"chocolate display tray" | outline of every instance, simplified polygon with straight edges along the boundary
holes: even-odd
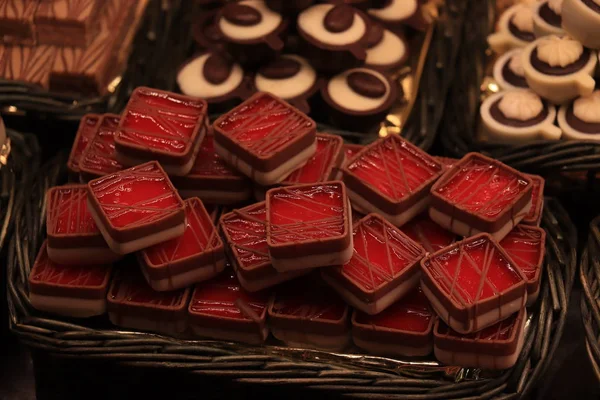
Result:
[[[587,247],[585,248],[581,257],[580,278],[583,289],[583,294],[581,300],[581,310],[585,335],[585,340],[586,348],[593,371],[600,383],[600,272],[600,216],[594,219],[590,224]]]
[[[105,316],[87,320],[63,319],[33,310],[28,299],[28,276],[45,231],[41,216],[45,214],[45,193],[48,188],[63,182],[66,155],[60,154],[43,165],[33,163],[26,171],[29,177],[19,190],[32,195],[22,199],[12,213],[15,233],[7,244],[7,274],[10,330],[36,353],[77,359],[84,365],[95,366],[94,361],[104,361],[135,368],[155,368],[177,374],[183,379],[192,373],[244,384],[277,386],[280,391],[292,391],[301,388],[318,390],[321,394],[390,399],[396,398],[441,399],[470,397],[483,399],[498,396],[505,399],[526,396],[536,387],[548,366],[557,347],[565,325],[569,298],[576,269],[577,234],[566,212],[556,199],[546,199],[542,225],[548,233],[547,253],[540,298],[531,310],[527,325],[525,344],[516,365],[509,370],[497,372],[440,365],[432,356],[424,359],[404,359],[367,356],[352,349],[339,353],[284,347],[272,340],[262,347],[210,340],[183,340],[147,333],[119,329],[109,324]]]
[[[111,112],[118,113],[122,110],[134,88],[145,85],[160,88],[174,86],[174,77],[165,76],[164,72],[177,67],[171,64],[172,58],[163,56],[167,50],[184,58],[191,47],[193,41],[186,27],[190,26],[192,10],[196,2],[181,0],[141,0],[138,11],[143,11],[143,15],[137,18],[137,26],[130,36],[123,38],[123,46],[131,46],[125,69],[115,76],[108,86],[108,94],[101,96],[81,96],[51,92],[35,85],[24,82],[0,80],[0,114],[12,117],[23,117],[29,120],[33,119],[69,121],[78,121],[85,113],[100,113]]]
[[[478,142],[475,136],[478,131],[480,103],[488,90],[494,88],[494,84],[490,78],[489,67],[493,56],[486,39],[489,33],[493,32],[496,19],[495,0],[469,0],[468,13],[464,26],[463,39],[457,60],[455,81],[448,94],[452,101],[447,101],[439,133],[444,149],[449,156],[459,157],[471,151],[478,151],[523,171],[539,174],[556,180],[569,175],[576,179],[587,178],[581,171],[600,171],[600,142],[576,140],[541,140],[529,142],[519,145],[507,145]]]

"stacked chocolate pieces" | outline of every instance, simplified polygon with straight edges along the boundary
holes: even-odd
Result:
[[[66,92],[78,95],[102,95],[108,92],[111,81],[119,75],[126,62],[137,24],[145,8],[147,0],[0,0],[0,78],[12,81],[22,81],[55,92]]]
[[[67,165],[73,178],[85,182],[53,188],[48,193],[47,238],[30,276],[31,302],[39,310],[79,317],[108,313],[114,325],[178,336],[193,336],[260,344],[272,333],[275,338],[290,345],[341,351],[352,342],[366,352],[389,356],[425,356],[433,352],[443,363],[494,369],[508,368],[514,363],[522,345],[527,305],[532,305],[539,292],[544,253],[545,232],[538,227],[543,205],[543,181],[476,153],[443,163],[397,136],[389,136],[364,147],[345,146],[337,136],[316,132],[314,121],[290,104],[268,93],[259,93],[210,124],[205,100],[147,88],[137,88],[121,115],[87,115],[82,121]],[[262,199],[250,200],[252,184]],[[223,210],[217,224],[213,210]],[[117,267],[109,283],[113,262]]]

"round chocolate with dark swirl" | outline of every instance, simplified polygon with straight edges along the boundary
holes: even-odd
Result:
[[[367,37],[370,22],[366,15],[354,8],[347,5],[317,4],[303,11],[298,17],[297,29],[301,39],[300,49],[302,53],[319,71],[334,72],[350,67],[359,65],[366,59]]]
[[[566,138],[573,139],[583,139],[600,140],[600,90],[596,90],[589,96],[581,97],[569,104],[562,106],[559,112],[558,122],[563,131]]]
[[[254,77],[253,84],[255,90],[261,92],[269,92],[287,101],[303,112],[308,114],[310,111],[310,100],[320,87],[320,82],[314,69],[306,59],[297,55],[286,54],[280,56],[274,60],[260,67]]]
[[[578,72],[586,66],[590,60],[591,54],[590,50],[583,47],[578,41],[564,37],[551,36],[540,41],[538,45],[531,53],[530,58],[530,62],[534,69],[546,75],[559,76],[569,75]]]
[[[216,19],[216,25],[223,38],[228,53],[237,61],[246,66],[257,66],[274,57],[284,46],[283,35],[287,27],[287,22],[280,13],[274,11],[268,7],[264,0],[242,0],[242,1],[227,3],[218,13]]]
[[[504,90],[521,88],[523,89],[528,88],[524,73],[524,69],[522,63],[522,49],[514,49],[504,54],[504,55],[497,59],[493,69],[493,77],[500,88]]]
[[[368,68],[355,68],[343,72],[331,78],[321,89],[321,95],[330,109],[330,114],[336,125],[354,130],[367,130],[382,121],[398,97],[398,87],[388,76],[376,70]]]
[[[517,118],[503,110],[501,106],[503,99],[499,99],[491,105],[490,112],[491,116],[498,122],[503,125],[518,128],[530,127],[538,124],[544,121],[548,115],[548,105],[543,102],[539,112],[530,114],[525,119]],[[516,105],[513,107],[520,107],[520,105]],[[525,111],[529,114],[529,109]]]

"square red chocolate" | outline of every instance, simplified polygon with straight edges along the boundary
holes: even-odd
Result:
[[[350,308],[337,294],[328,287],[323,285],[318,276],[310,275],[306,278],[298,279],[278,287],[273,300],[268,310],[268,319],[271,332],[274,337],[292,347],[310,347],[332,351],[341,351],[350,344],[349,325]]]
[[[267,212],[267,243],[272,264],[275,269],[284,272],[288,271],[344,264],[352,257],[351,211],[344,183],[337,181],[317,184],[286,186],[269,190],[267,194],[266,206]]]
[[[106,310],[106,295],[113,265],[66,265],[53,262],[48,256],[47,243],[44,242],[38,254],[29,276],[29,298],[33,307],[39,310],[72,317],[89,317],[103,314]]]
[[[242,202],[248,200],[252,193],[250,180],[248,178],[231,168],[216,154],[214,144],[214,138],[212,134],[206,134],[201,144],[200,150],[191,170],[187,175],[174,177],[172,179],[174,184],[178,189],[180,194],[183,198],[196,197],[200,198],[204,203],[221,204],[233,204]]]
[[[457,234],[466,237],[482,232],[490,233],[497,240],[501,240],[512,228],[518,224],[528,212],[531,205],[531,196],[533,184],[530,178],[514,169],[496,160],[484,156],[478,153],[469,153],[442,176],[431,189],[431,197],[430,216],[436,223]]]
[[[533,305],[537,299],[540,288],[542,270],[544,265],[546,232],[542,229],[538,227],[519,224],[499,243],[515,263],[525,276],[527,280],[527,306]]]
[[[482,233],[456,243],[428,256],[421,261],[421,286],[440,318],[453,329],[461,333],[471,333],[485,328],[505,319],[525,306],[527,295],[526,277],[504,249],[488,233]]]
[[[118,115],[110,114],[104,114],[100,116],[98,125],[96,125],[96,132],[91,138],[82,155],[79,163],[80,175],[83,181],[88,181],[102,176],[120,171],[124,168],[116,159],[115,138],[120,118]]]
[[[110,249],[97,226],[88,208],[87,200],[88,190],[87,185],[66,185],[49,189],[47,193],[47,207],[46,222],[48,255],[54,262],[71,265],[87,265],[108,264],[117,260],[121,257]]]
[[[143,272],[150,285],[154,290],[163,291],[179,289],[212,278],[224,270],[226,263],[224,247],[217,230],[213,224],[210,216],[198,198],[192,198],[185,201],[185,211],[186,217],[185,230],[182,236],[160,243],[145,249],[138,253],[138,258]]]
[[[309,270],[301,271],[279,272],[273,268],[269,255],[266,235],[267,227],[265,202],[260,202],[241,209],[237,209],[222,216],[220,222],[220,228],[227,243],[228,254],[241,285],[246,290],[253,292],[273,286],[301,275]]]
[[[545,180],[541,176],[529,174],[525,174],[532,180],[533,185],[532,190],[531,207],[529,211],[525,217],[521,220],[521,224],[523,224],[535,226],[539,226],[542,218],[543,213],[544,199],[544,194]]]
[[[144,87],[135,89],[122,114],[115,141],[118,160],[124,165],[129,166],[152,160],[158,161],[169,174],[178,175],[186,175],[192,168],[206,132],[207,105],[205,100]]]
[[[423,213],[418,216],[407,223],[400,228],[401,231],[425,249],[427,253],[434,253],[450,245],[456,241],[457,236],[451,232],[443,228],[431,220],[427,213]]]
[[[442,173],[443,169],[442,165],[425,152],[396,135],[390,135],[371,144],[358,153],[349,164],[342,168],[344,182],[348,188],[348,193],[354,208],[363,213],[375,212],[381,215],[397,227],[402,225],[426,209],[429,203],[429,190]]]
[[[466,334],[458,333],[447,326],[442,320],[438,319],[434,328],[434,350],[436,358],[444,364],[455,366],[479,368],[493,370],[499,370],[511,368],[516,362],[523,346],[524,340],[524,329],[527,315],[524,307],[516,313],[504,320],[477,332]]]
[[[312,157],[316,149],[316,123],[304,114],[284,101],[268,93],[258,93],[218,119],[213,123],[216,152],[228,163],[260,185],[269,186],[279,182],[295,169]]]
[[[94,137],[97,131],[97,128],[100,122],[100,115],[96,114],[85,114],[81,120],[76,134],[68,160],[67,166],[71,179],[79,181],[79,172],[80,174],[79,164],[82,156],[92,138]]]
[[[173,186],[165,172],[157,162],[153,161],[90,181],[88,185],[88,205],[93,217],[109,247],[118,254],[127,254],[182,235],[185,228],[185,215],[184,204],[177,191]]]
[[[188,310],[190,326],[194,335],[221,340],[229,340],[255,344],[263,344],[269,333],[266,323],[267,308],[271,300],[271,293],[264,291],[253,293],[246,292],[239,284],[233,271],[227,270],[217,278],[196,285],[192,297]]]
[[[369,214],[353,226],[353,235],[354,251],[351,260],[343,265],[329,268],[322,270],[322,276],[346,301],[356,308],[368,314],[373,315],[383,311],[419,284],[419,262],[425,255],[425,250],[394,226],[377,214]]]
[[[32,46],[35,42],[36,37],[35,33],[34,16],[40,0],[0,0],[0,42],[11,44],[20,44]]]
[[[139,269],[134,266],[125,266],[116,272],[111,284],[107,297],[107,305],[110,321],[117,326],[132,329],[156,332],[172,336],[178,336],[185,332],[187,328],[186,310],[191,292],[190,288],[166,292],[159,292],[152,289],[148,284]]]
[[[427,298],[423,293],[421,288],[417,286],[408,294],[377,315],[371,315],[355,310],[352,317],[352,335],[354,343],[359,347],[372,354],[384,356],[405,356],[412,357],[429,355],[433,348],[433,340],[432,333],[434,324],[436,320],[436,316]]]

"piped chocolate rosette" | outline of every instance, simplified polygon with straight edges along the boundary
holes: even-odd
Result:
[[[495,81],[502,90],[517,89],[526,89],[528,86],[524,73],[524,69],[522,63],[522,49],[515,49],[506,53],[495,61],[493,72],[493,76]]]
[[[483,103],[480,109],[483,139],[487,139],[491,141],[505,143],[520,143],[527,141],[543,139],[550,140],[559,140],[563,131],[554,124],[556,116],[556,108],[543,101],[537,94],[530,90],[510,90],[501,92],[487,98]]]
[[[425,30],[428,25],[432,22],[431,18],[422,6],[423,1],[417,0],[386,0],[382,5],[374,4],[367,11],[368,15],[390,29],[394,30],[405,23],[418,30]]]
[[[376,23],[372,23],[368,31],[367,42],[367,56],[365,61],[365,65],[372,68],[384,71],[394,69],[399,67],[408,61],[409,54],[409,50],[405,39],[399,34],[393,32]]]
[[[281,55],[276,59],[265,65],[260,68],[255,75],[253,81],[253,86],[256,91],[263,92],[268,92],[277,96],[285,100],[306,114],[310,112],[309,100],[319,89],[320,85],[320,81],[315,70],[305,58],[295,55]]]
[[[282,37],[288,24],[282,15],[270,9],[263,0],[244,0],[226,4],[218,13],[216,19],[216,25],[222,35],[228,53],[241,64],[254,66],[262,64],[267,59],[274,58],[277,53],[283,49],[284,43]]]
[[[598,61],[596,52],[586,48],[579,42],[567,36],[547,36],[537,40],[525,48],[522,55],[522,62],[528,86],[542,97],[560,105],[577,97],[590,95],[594,91],[595,83],[593,77]]]
[[[566,139],[589,140],[600,141],[600,90],[596,90],[591,95],[579,98],[570,104],[563,105],[559,110],[558,119],[559,125],[563,131],[563,134]]]
[[[327,72],[336,72],[359,65],[366,59],[367,37],[370,22],[367,16],[358,10],[347,5],[317,4],[302,12],[298,17],[297,29],[302,41],[301,46],[303,55],[310,60],[317,70]]]
[[[225,110],[234,106],[242,99],[246,98],[251,94],[245,77],[243,68],[228,57],[217,53],[208,52],[199,55],[186,62],[180,69],[177,75],[177,82],[182,93],[186,95],[205,99],[211,106],[211,111],[215,111],[221,109]]]
[[[564,35],[565,32],[562,28],[562,8],[563,0],[544,0],[534,4],[533,12],[534,32],[536,37],[538,38],[549,35]]]
[[[586,47],[594,49],[600,49],[600,31],[598,28],[600,25],[600,0],[564,0],[562,7],[562,25],[567,34],[581,42]]]
[[[535,40],[533,17],[533,12],[530,6],[523,4],[518,4],[505,11],[499,19],[496,32],[488,36],[488,43],[494,52],[501,54],[512,49],[524,47],[531,42]]]
[[[311,6],[314,2],[314,0],[265,0],[268,7],[277,12],[284,14],[296,14]]]
[[[367,131],[384,118],[392,106],[398,95],[398,88],[390,78],[382,73],[368,68],[355,68],[343,72],[331,78],[321,89],[322,97],[330,109],[330,117],[336,125],[345,128],[352,128]]]
[[[201,13],[197,21],[192,25],[192,35],[199,48],[219,52],[225,52],[225,45],[223,41],[223,35],[216,25],[216,21],[217,11],[206,11]]]

